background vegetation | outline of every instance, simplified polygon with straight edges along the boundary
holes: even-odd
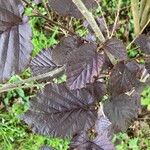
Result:
[[[23,89],[19,89],[7,92],[0,95],[0,150],[38,150],[43,145],[50,145],[57,150],[67,150],[69,142],[69,139],[54,139],[49,137],[45,137],[40,135],[33,134],[27,126],[19,119],[19,115],[26,111],[29,107],[29,103],[30,98],[34,96],[37,90],[43,86],[39,84],[38,88]],[[118,144],[117,149],[120,150],[150,150],[150,94],[150,87],[146,87],[144,91],[141,93],[142,99],[143,110],[139,118],[135,121],[134,125],[129,128],[127,134],[123,133],[119,134],[114,137],[113,141]],[[32,28],[33,32],[33,37],[32,42],[34,46],[32,57],[39,53],[43,48],[47,47],[52,47],[58,43],[61,36],[67,33],[56,26],[48,26],[44,19],[34,17],[30,17],[30,24]],[[134,33],[134,28],[132,16],[130,9],[130,1],[122,0],[123,3],[120,12],[120,17],[116,34],[116,36],[120,38],[127,44],[133,39]],[[78,20],[59,17],[51,11],[51,18],[63,25],[67,26],[74,29],[80,36],[84,36],[88,33],[82,22]],[[114,19],[116,15],[117,9],[117,0],[108,1],[110,0],[103,0],[102,6],[103,15],[107,17],[107,22],[110,26],[114,23]],[[30,70],[28,69],[18,76],[13,76],[8,82],[14,83],[19,80],[27,78],[31,76]],[[140,55],[140,51],[137,49],[133,49],[131,46],[128,50],[129,57],[133,58],[138,55]],[[43,4],[36,5],[38,4],[33,3],[33,7],[35,7],[41,11],[43,15],[48,15],[43,5]],[[100,7],[94,11],[94,16],[100,16],[102,15]],[[32,8],[26,7],[26,15],[32,16]],[[62,82],[66,79],[64,75],[61,79],[56,79],[55,82]],[[148,26],[145,31],[146,33],[148,30]],[[29,83],[32,85],[33,83]]]

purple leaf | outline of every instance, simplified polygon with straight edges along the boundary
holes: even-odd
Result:
[[[96,50],[97,46],[91,43],[86,43],[81,46],[76,50],[71,53],[66,66],[67,82],[67,84],[71,90],[79,89],[87,86],[86,85],[86,84],[94,82],[96,77],[98,77],[99,74],[102,69],[103,63],[104,63],[104,59],[103,55],[97,53]]]
[[[95,108],[95,104],[96,102],[92,96],[85,90],[81,90],[71,91],[63,84],[58,85],[56,84],[49,84],[40,92],[37,95],[30,103],[30,108],[22,117],[23,120],[29,125],[33,127],[32,129],[34,132],[46,135],[57,136],[65,137],[67,136],[71,136],[74,134],[83,130],[87,130],[92,126],[93,126],[97,117],[97,112]]]
[[[141,35],[137,38],[136,37],[135,43],[138,47],[139,45],[139,47],[144,53],[149,54],[150,54],[150,38],[147,36],[143,34]]]
[[[75,135],[72,140],[70,145],[70,149],[73,150],[113,150],[115,149],[112,143],[111,142],[111,138],[109,134],[109,128],[111,123],[103,117],[101,117],[101,119],[97,121],[96,126],[97,124],[96,132],[97,130],[97,135],[93,140],[89,138],[87,132],[84,131]],[[104,125],[105,123],[105,127]]]
[[[60,15],[63,16],[72,16],[76,18],[81,18],[83,17],[79,10],[78,9],[72,1],[73,0],[49,0],[49,3],[50,7]],[[97,3],[93,0],[83,0],[83,2],[88,9],[92,9],[96,7],[97,7]]]
[[[138,82],[138,78],[140,78],[142,71],[142,69],[140,65],[133,61],[132,62],[124,63],[126,62],[121,62],[116,65],[113,69],[111,73],[110,78],[108,85],[108,88],[109,92],[113,95],[118,95],[129,91],[134,87],[135,87]]]
[[[57,65],[52,61],[52,55],[51,57],[52,50],[50,49],[46,49],[48,50],[43,50],[32,60],[30,65],[32,72],[34,76],[46,73],[58,67],[61,67]]]
[[[87,84],[86,89],[96,100],[101,100],[102,98],[106,93],[106,85],[104,83],[97,81],[91,84]]]
[[[57,45],[56,46],[52,51],[52,56],[53,62],[54,62],[58,65],[62,65],[66,64],[66,63],[71,52],[77,48],[82,44],[82,40],[75,37],[70,36],[68,37],[64,37],[61,39],[59,44]]]
[[[116,38],[112,38],[112,39],[107,40],[104,44],[103,48],[106,53],[108,56],[108,58],[111,54],[111,58],[112,57],[118,61],[127,60],[127,51],[122,41]]]
[[[29,63],[30,59],[30,55],[32,50],[31,38],[32,32],[31,34],[31,29],[28,24],[29,23],[24,22],[21,17],[23,9],[22,10],[23,7],[19,0],[0,0],[0,81],[4,82],[4,81],[8,79],[14,74],[19,73],[27,67]]]
[[[114,132],[126,131],[129,126],[133,120],[133,119],[137,118],[137,116],[139,112],[140,98],[137,94],[134,93],[130,96],[129,96],[125,94],[119,95],[115,97],[111,97],[109,101],[105,102],[104,107],[104,112],[108,118],[111,122],[113,126]]]

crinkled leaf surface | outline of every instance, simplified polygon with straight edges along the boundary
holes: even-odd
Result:
[[[122,41],[116,38],[112,38],[112,39],[107,40],[104,45],[103,48],[108,56],[114,57],[114,59],[116,59],[118,61],[127,60],[127,52],[125,47]]]
[[[73,0],[49,0],[49,4],[52,9],[56,11],[59,15],[66,16],[72,16],[76,18],[81,18],[83,17],[79,10],[78,9],[72,1]],[[88,9],[92,9],[96,7],[97,5],[97,3],[93,0],[82,0],[85,5]]]
[[[138,81],[137,79],[140,78],[141,72],[141,66],[135,62],[134,61],[126,63],[122,61],[115,65],[115,66],[112,70],[110,77],[109,83],[108,84],[108,88],[109,92],[113,95],[118,95],[129,91],[135,86]]]
[[[83,132],[79,134],[78,134],[73,138],[71,143],[70,146],[70,150],[115,150],[115,149],[113,145],[110,141],[109,139],[106,131],[105,131],[100,135],[99,135],[92,141],[88,139],[87,134]]]
[[[123,94],[115,97],[111,97],[109,101],[105,102],[104,107],[104,112],[108,118],[111,122],[113,126],[114,132],[124,131],[128,128],[131,123],[131,121],[137,117],[139,110],[140,101],[140,97],[139,97],[136,95],[135,94],[131,96],[125,95],[127,94]]]
[[[21,15],[23,11],[23,5],[17,0],[0,0],[0,81],[4,81],[9,78],[13,74],[21,72],[29,63],[30,59],[30,54],[32,50],[31,37],[31,29],[25,19],[22,19]]]
[[[56,84],[49,84],[40,92],[37,95],[30,103],[30,108],[22,117],[23,120],[28,124],[32,126],[33,131],[41,134],[60,137],[72,136],[74,134],[83,130],[86,130],[93,126],[97,117],[97,112],[95,109],[95,101],[93,97],[85,90],[81,90],[71,91],[63,84],[58,85]]]
[[[100,54],[99,55],[96,51],[97,46],[94,44],[90,43],[86,43],[81,46],[75,51],[74,51],[71,53],[66,66],[67,81],[67,85],[69,86],[71,90],[78,89],[85,87],[87,83],[92,83],[95,81],[95,77],[97,77],[102,69],[102,68],[104,61],[104,56]]]
[[[100,115],[96,121],[95,126],[95,130],[97,134],[95,138],[92,140],[89,136],[89,134],[85,131],[83,131],[73,136],[70,146],[70,149],[73,150],[73,149],[76,150],[113,150],[115,149],[112,143],[111,142],[111,136],[109,132],[111,128],[111,122],[106,118],[108,117],[103,117],[101,114],[101,117]]]
[[[62,65],[66,64],[66,63],[71,52],[73,51],[81,45],[82,41],[81,39],[74,37],[71,36],[67,37],[63,37],[60,41],[60,42],[52,51],[52,56],[53,62],[54,62],[58,65]]]
[[[150,38],[147,36],[143,34],[141,35],[137,38],[136,37],[135,43],[144,53],[149,54],[150,54]]]
[[[51,55],[52,51],[51,49],[46,49],[48,50],[43,50],[32,60],[30,65],[33,75],[38,75],[46,73],[56,68],[57,67],[59,67],[59,65],[57,65],[53,62],[52,57]]]
[[[86,89],[96,100],[101,100],[102,98],[106,93],[106,85],[103,83],[99,81],[97,81],[91,84],[87,84]]]

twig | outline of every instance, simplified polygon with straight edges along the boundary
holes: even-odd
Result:
[[[45,1],[46,0],[42,0],[44,7],[48,14],[49,18],[51,18],[51,16],[49,10]]]
[[[28,88],[32,86],[30,85],[24,85],[27,83],[35,81],[49,77],[50,80],[56,77],[61,74],[64,70],[64,66],[62,67],[61,67],[52,71],[51,71],[47,73],[36,76],[23,80],[19,81],[15,83],[5,84],[0,88],[0,93],[8,91],[15,89],[22,88]],[[34,85],[31,87],[36,87],[37,85],[34,86]]]
[[[142,33],[150,22],[150,18],[140,32],[129,44],[126,48],[129,49],[130,47],[138,37],[141,33],[142,35]]]
[[[119,17],[120,10],[121,6],[121,0],[118,1],[118,5],[117,9],[118,7],[117,11],[117,15],[115,19],[115,20],[112,31],[110,38],[112,38],[113,35],[116,29],[117,24]]]
[[[72,0],[73,2],[77,7],[82,14],[86,19],[95,33],[95,34],[99,40],[99,41],[103,43],[104,41],[105,43],[105,38],[102,33],[95,20],[91,12],[89,12],[87,8],[85,6],[81,0]]]
[[[131,0],[131,8],[133,16],[134,25],[134,29],[135,35],[139,35],[140,29],[139,15],[139,0]]]

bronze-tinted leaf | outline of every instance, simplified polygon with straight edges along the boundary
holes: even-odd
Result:
[[[81,46],[75,51],[74,51],[71,53],[66,66],[67,81],[67,85],[69,86],[71,90],[78,89],[85,87],[86,87],[86,84],[91,83],[92,83],[95,81],[95,77],[97,77],[102,69],[103,63],[104,63],[104,59],[103,55],[99,54],[96,52],[97,46],[94,44],[90,43],[86,43]]]
[[[41,134],[62,137],[71,136],[74,134],[83,130],[86,130],[93,126],[97,117],[97,112],[95,109],[95,105],[96,101],[94,99],[87,91],[83,89],[83,90],[70,91],[64,84],[56,85],[58,84],[49,84],[40,92],[37,95],[30,103],[30,108],[22,117],[23,120],[28,124],[32,126],[33,131]]]
[[[20,73],[22,70],[26,68],[29,63],[30,59],[30,55],[32,50],[31,38],[32,32],[31,34],[31,29],[28,24],[25,20],[27,19],[22,19],[21,17],[23,10],[23,5],[17,0],[0,0],[0,81],[4,81],[9,78],[10,78],[10,76],[16,73]]]
[[[66,63],[71,52],[75,50],[77,48],[82,44],[82,40],[78,38],[70,36],[68,37],[64,37],[61,39],[59,44],[57,45],[56,46],[52,51],[52,56],[53,62],[54,62],[58,65],[62,65],[66,64]]]
[[[143,34],[141,35],[137,38],[136,37],[135,43],[144,53],[149,54],[150,54],[150,38],[147,36]]]
[[[106,85],[104,83],[97,81],[91,84],[87,84],[86,89],[96,100],[101,100],[102,98],[106,93]]]
[[[110,57],[114,57],[114,59],[116,59],[118,61],[127,60],[127,51],[122,41],[116,38],[112,38],[112,39],[107,40],[104,44],[103,48],[106,53],[108,56],[113,55]]]
[[[110,77],[109,83],[108,84],[108,88],[109,92],[113,95],[117,95],[130,91],[134,86],[135,88],[136,83],[138,82],[138,78],[140,78],[141,74],[141,66],[137,63],[133,61],[131,62],[126,63],[122,61],[123,62],[118,63],[112,70]]]
[[[49,3],[50,7],[60,15],[65,16],[72,16],[76,18],[81,18],[83,17],[79,10],[78,9],[72,1],[73,0],[49,0]],[[97,7],[97,3],[93,0],[83,0],[83,2],[88,9],[92,9],[96,7]]]
[[[140,97],[133,93],[131,96],[129,96],[125,94],[119,95],[115,97],[111,97],[109,101],[105,102],[104,107],[104,112],[108,118],[111,122],[113,126],[115,132],[126,131],[129,126],[133,120],[134,119],[136,118],[139,112],[140,98]]]
[[[48,72],[56,68],[56,67],[60,67],[59,66],[55,64],[52,60],[52,59],[51,55],[52,51],[51,49],[46,49],[48,50],[43,50],[32,60],[30,65],[32,72],[34,76],[37,75],[43,74]]]

